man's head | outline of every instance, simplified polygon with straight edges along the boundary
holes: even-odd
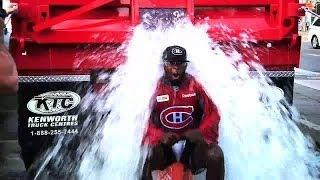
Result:
[[[162,57],[164,64],[165,77],[174,85],[179,85],[183,79],[184,78],[188,60],[187,61],[187,56],[186,49],[182,47],[178,46],[174,45],[176,46],[170,46],[165,49],[163,53]]]

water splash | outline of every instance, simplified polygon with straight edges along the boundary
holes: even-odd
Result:
[[[126,63],[122,65],[117,70],[112,76],[109,86],[112,90],[108,95],[105,108],[110,110],[110,114],[106,118],[106,122],[102,131],[103,137],[98,143],[100,154],[103,154],[103,165],[99,171],[93,170],[92,179],[98,179],[106,176],[111,179],[136,179],[139,175],[139,166],[141,166],[140,160],[143,155],[141,151],[141,143],[146,125],[149,117],[149,101],[155,89],[155,86],[160,74],[160,52],[156,44],[150,49],[145,49],[145,43],[149,44],[148,39],[142,28],[137,28],[132,40],[128,45],[127,53],[128,57]],[[90,172],[93,153],[89,152],[84,159],[81,165],[79,173],[83,179],[87,179]],[[155,54],[159,55],[158,59]]]
[[[103,153],[116,158],[106,159],[110,163],[122,161],[127,163],[117,163],[114,169],[109,163],[103,171],[107,175],[113,177],[134,179],[138,178],[132,169],[139,169],[138,164],[140,156],[137,140],[141,140],[142,134],[146,121],[137,125],[134,119],[130,120],[126,112],[130,111],[139,116],[147,110],[148,104],[145,100],[149,98],[155,82],[161,72],[159,68],[161,52],[164,48],[170,45],[180,45],[187,49],[190,62],[188,72],[194,75],[203,85],[218,107],[221,116],[220,133],[219,143],[225,153],[226,163],[226,179],[316,179],[318,173],[319,155],[313,151],[311,142],[305,138],[295,124],[299,121],[298,113],[288,106],[284,100],[280,100],[276,90],[271,84],[271,80],[263,76],[263,68],[256,63],[249,64],[242,61],[242,55],[235,50],[226,55],[217,44],[211,41],[206,33],[206,26],[195,27],[189,23],[183,22],[170,29],[165,30],[161,29],[147,31],[142,27],[137,27],[128,50],[128,64],[124,65],[122,72],[133,77],[121,77],[129,80],[120,82],[124,88],[113,96],[118,103],[114,104],[114,108],[119,112],[117,116],[125,113],[124,117],[116,117],[120,121],[116,128],[131,126],[127,132],[130,137],[124,136],[122,131],[114,131],[113,126],[106,128],[104,132],[106,142],[102,143],[108,150]],[[129,96],[137,93],[137,98],[132,105]],[[248,69],[257,69],[257,73],[253,76]],[[134,154],[123,151],[124,147],[131,152],[134,146]],[[122,138],[128,138],[124,144],[119,144]],[[124,172],[115,169],[120,167],[125,168]],[[113,176],[115,172],[126,176]],[[130,105],[139,106],[135,111]],[[144,71],[140,78],[136,75]],[[114,76],[117,83],[119,76]],[[149,117],[147,112],[143,118]],[[250,48],[250,44],[243,47]],[[115,149],[113,143],[117,144]]]
[[[220,46],[216,43],[211,42],[206,33],[206,28],[202,27],[196,28],[189,25],[170,31],[163,37],[171,37],[162,41],[183,46],[187,48],[189,60],[191,61],[189,71],[192,74],[202,83],[210,96],[216,104],[219,110],[221,117],[219,143],[225,153],[226,163],[226,179],[315,179],[319,178],[319,154],[313,150],[313,144],[307,139],[306,139],[297,127],[295,123],[299,123],[299,114],[283,100],[280,100],[276,90],[271,84],[271,80],[263,76],[263,68],[254,61],[256,57],[253,52],[252,63],[243,62],[243,55],[234,50],[230,54],[225,54]],[[173,37],[188,37],[187,40],[174,39]],[[254,75],[248,70],[254,69],[258,72]],[[250,48],[250,45],[244,47]]]
[[[169,28],[158,27],[147,30],[143,25],[138,26],[134,31],[132,38],[125,46],[127,59],[125,63],[118,67],[111,77],[108,88],[104,93],[96,94],[88,94],[86,97],[89,103],[85,104],[83,109],[90,107],[91,113],[85,122],[85,127],[94,132],[86,141],[80,143],[77,155],[78,165],[75,169],[77,178],[84,179],[139,179],[143,163],[147,150],[141,147],[141,143],[150,112],[149,101],[155,89],[156,82],[163,72],[161,66],[161,54],[165,47],[172,45],[179,45],[186,48],[190,62],[187,71],[198,79],[202,83],[206,90],[217,106],[221,116],[219,144],[225,153],[226,179],[298,179],[319,179],[319,170],[320,158],[318,153],[313,150],[313,144],[301,133],[296,124],[299,123],[299,114],[282,99],[278,95],[270,80],[262,75],[264,70],[256,61],[256,55],[251,63],[243,62],[243,55],[233,47],[229,47],[227,52],[218,43],[211,40],[206,33],[208,27],[204,25],[195,26],[184,20]],[[242,44],[244,48],[250,49],[249,41],[246,35],[242,33]],[[255,75],[250,74],[250,69],[258,70]],[[55,158],[65,159],[63,154]],[[82,135],[91,134],[84,130]],[[92,122],[94,118],[99,120],[96,122]]]

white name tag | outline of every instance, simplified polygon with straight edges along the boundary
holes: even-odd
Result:
[[[158,103],[159,102],[164,102],[169,101],[169,95],[160,95],[162,96],[157,96],[156,98]]]

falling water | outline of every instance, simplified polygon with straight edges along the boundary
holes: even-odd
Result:
[[[221,117],[219,135],[219,143],[225,155],[226,179],[235,180],[266,179],[319,179],[319,170],[320,158],[309,139],[304,136],[297,127],[299,120],[299,114],[286,103],[268,78],[263,76],[264,69],[257,62],[253,52],[253,63],[245,63],[241,54],[231,47],[232,51],[225,52],[219,44],[208,37],[206,24],[195,26],[184,20],[180,20],[172,28],[166,28],[162,25],[158,26],[150,26],[140,25],[135,28],[132,36],[128,43],[119,48],[126,57],[126,61],[116,69],[110,78],[108,89],[99,94],[90,93],[86,96],[83,111],[90,106],[91,112],[84,124],[84,129],[80,135],[91,134],[86,140],[80,143],[75,161],[77,161],[76,176],[82,179],[139,179],[147,149],[142,147],[141,144],[150,112],[150,99],[154,91],[158,79],[163,73],[161,59],[161,54],[165,47],[172,45],[179,45],[185,47],[190,61],[187,72],[195,76],[199,82],[203,84],[208,94],[217,106]],[[243,47],[250,49],[250,43],[255,41],[244,33],[239,35]],[[65,152],[56,157],[57,161],[66,161]],[[250,73],[249,69],[256,69],[256,74]],[[228,27],[221,27],[228,31]]]

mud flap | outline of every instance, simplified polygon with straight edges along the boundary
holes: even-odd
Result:
[[[86,93],[90,82],[35,82],[31,83],[20,83],[19,86],[18,99],[19,103],[18,112],[19,116],[18,123],[18,138],[21,149],[21,154],[27,170],[41,153],[46,151],[47,148],[51,146],[54,138],[59,135],[75,135],[80,131],[83,119],[78,114],[78,112],[82,98]]]

